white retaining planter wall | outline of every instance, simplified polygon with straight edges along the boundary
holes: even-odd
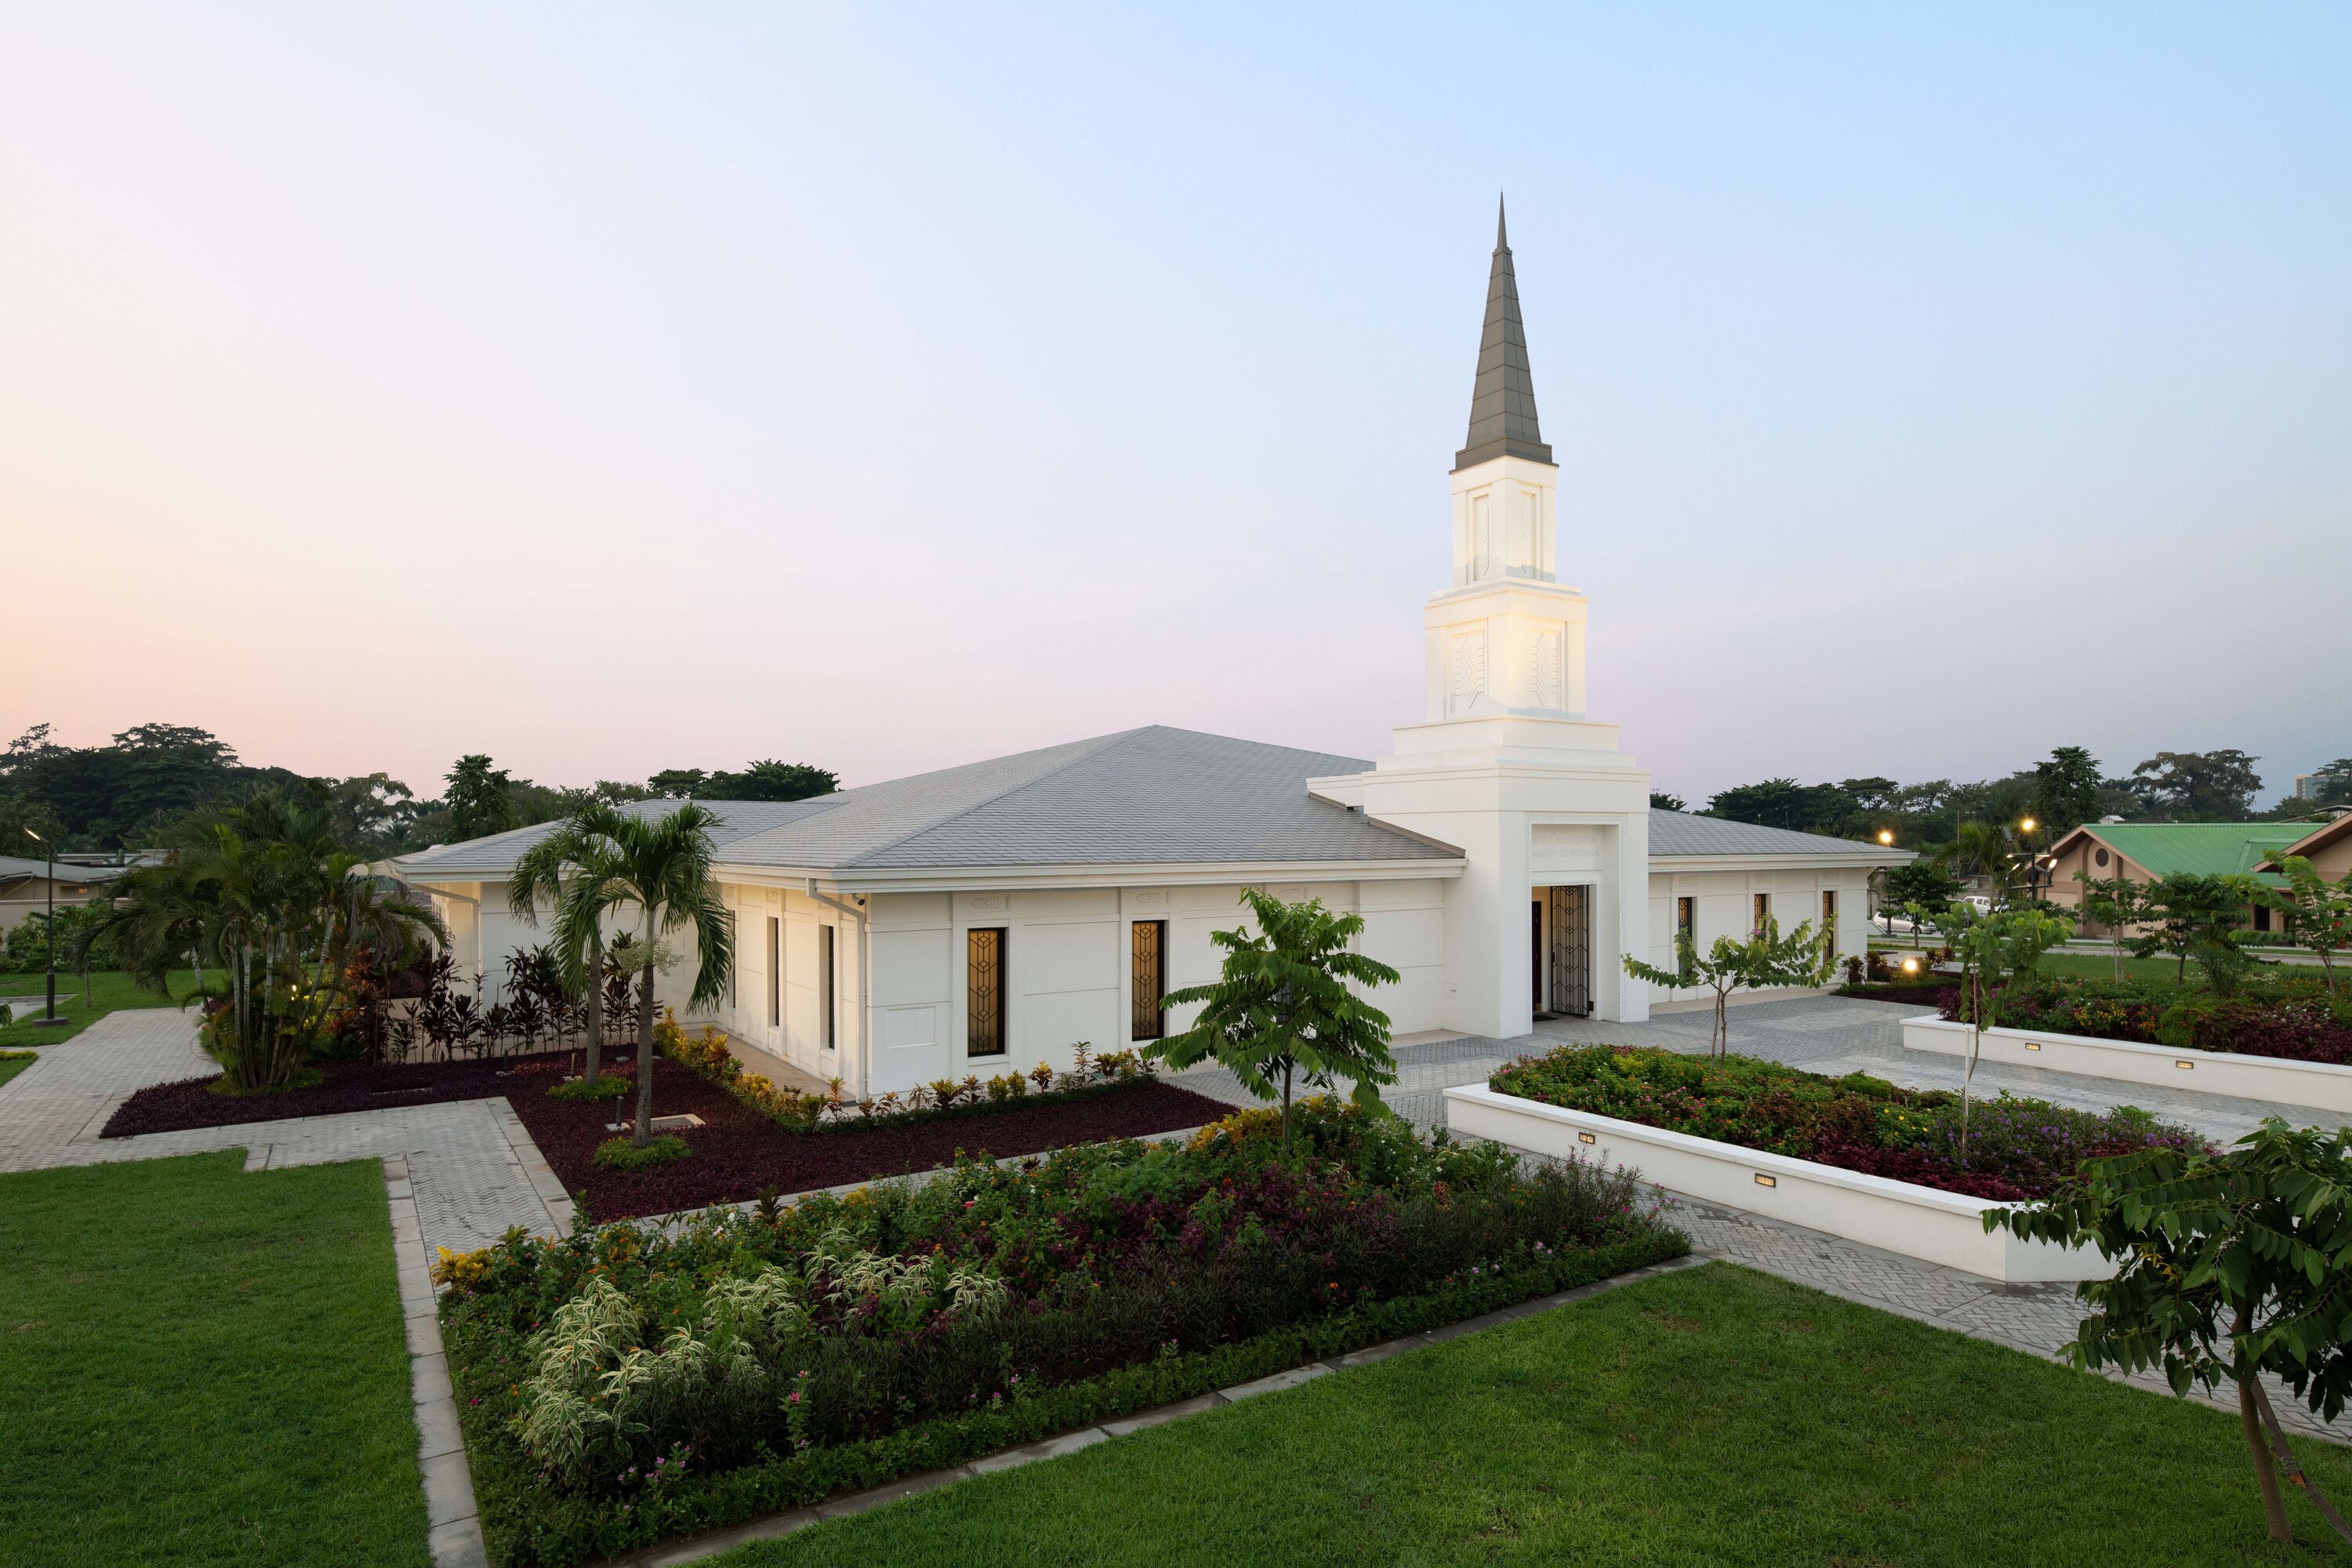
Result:
[[[2092,1037],[1999,1027],[1985,1030],[1979,1060],[2029,1067],[2352,1114],[2352,1067],[2244,1055],[2184,1049]],[[1903,1048],[1964,1058],[1970,1026],[1932,1016],[1903,1020]]]
[[[1998,1203],[1496,1092],[1483,1086],[1446,1089],[1447,1123],[1452,1131],[1557,1158],[1580,1155],[1634,1168],[1649,1182],[1700,1200],[1755,1213],[1998,1280],[2023,1283],[2106,1278],[2114,1269],[2094,1248],[2073,1249],[1983,1229],[1981,1215]]]

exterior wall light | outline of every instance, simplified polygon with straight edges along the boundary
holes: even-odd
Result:
[[[2023,1043],[2023,1048],[2029,1051],[2040,1052],[2043,1047],[2038,1042],[2028,1041]]]
[[[1766,1187],[1777,1187],[1777,1180],[1775,1176],[1759,1173],[1754,1174],[1754,1180],[1756,1184]]]
[[[1589,1131],[1580,1131],[1578,1135],[1580,1143],[1592,1144],[1596,1142],[1596,1135]]]

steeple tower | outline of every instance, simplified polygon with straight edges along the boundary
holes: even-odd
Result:
[[[1498,1039],[1528,1034],[1536,1011],[1638,1021],[1647,1016],[1647,990],[1618,965],[1620,952],[1659,952],[1672,935],[1660,922],[1654,932],[1647,837],[1649,775],[1619,747],[1617,727],[1585,713],[1586,598],[1557,580],[1554,502],[1559,470],[1539,429],[1511,253],[1499,215],[1466,444],[1451,473],[1453,582],[1426,601],[1424,717],[1395,730],[1392,750],[1366,773],[1307,780],[1308,791],[1462,851],[1464,868],[1446,887],[1443,975],[1435,978],[1447,1026]],[[1654,915],[1665,921],[1664,887]]]
[[[1456,454],[1455,468],[1467,468],[1498,456],[1511,455],[1550,465],[1552,449],[1542,441],[1505,215],[1498,196],[1497,237],[1491,262],[1486,313],[1465,446]]]

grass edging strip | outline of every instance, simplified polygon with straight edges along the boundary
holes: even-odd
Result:
[[[1453,1329],[1468,1321],[1688,1255],[1688,1237],[1671,1232],[1618,1242],[1545,1265],[1357,1308],[1207,1352],[1169,1357],[1045,1391],[1001,1408],[935,1419],[877,1438],[823,1448],[686,1481],[649,1502],[609,1504],[551,1494],[498,1416],[484,1415],[481,1395],[499,1391],[504,1379],[496,1368],[471,1362],[463,1328],[448,1333],[452,1369],[489,1561],[505,1568],[562,1568],[823,1503],[839,1494],[866,1491],[1116,1419],[1191,1400],[1318,1362],[1420,1334]]]

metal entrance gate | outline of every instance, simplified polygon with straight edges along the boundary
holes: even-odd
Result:
[[[1592,1014],[1591,960],[1591,887],[1584,885],[1553,887],[1546,889],[1546,924],[1549,929],[1548,1011],[1557,1015],[1583,1017]]]

